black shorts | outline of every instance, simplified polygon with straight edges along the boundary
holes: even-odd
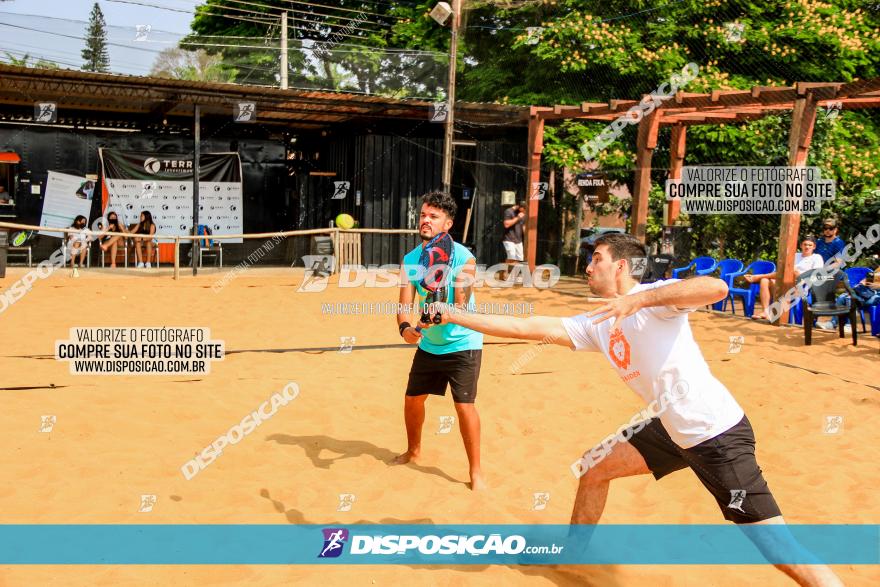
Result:
[[[658,418],[654,418],[641,430],[633,434],[629,441],[641,454],[656,479],[689,466],[715,498],[725,518],[736,523],[753,523],[781,515],[780,510],[772,495],[755,458],[755,437],[748,419],[744,416],[740,422],[720,435],[687,449],[679,447],[670,437]]]
[[[445,396],[447,385],[451,386],[453,400],[457,403],[474,403],[477,395],[477,386],[480,370],[482,349],[460,351],[446,354],[433,354],[418,348],[415,354],[409,376],[406,395],[417,396],[428,394]]]

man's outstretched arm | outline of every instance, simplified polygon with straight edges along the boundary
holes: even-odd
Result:
[[[537,340],[547,344],[554,344],[574,348],[573,343],[562,323],[562,319],[557,317],[534,316],[525,318],[474,313],[459,309],[443,304],[439,309],[444,323],[453,323],[486,334],[499,337],[529,340]]]
[[[595,320],[594,325],[610,318],[614,318],[615,322],[635,313],[643,308],[661,306],[672,306],[680,308],[691,308],[712,304],[725,298],[728,293],[728,286],[723,280],[707,276],[701,276],[638,292],[634,294],[617,297],[606,302],[598,308],[588,313],[588,316],[601,316]]]

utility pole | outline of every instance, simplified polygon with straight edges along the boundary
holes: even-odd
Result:
[[[193,160],[194,164],[193,175],[193,235],[199,237],[200,181],[200,143],[201,127],[200,104],[194,104],[194,131]],[[196,238],[192,242],[192,268],[193,276],[197,276],[199,251],[200,245],[200,239]]]
[[[280,67],[281,65],[280,79],[281,89],[288,90],[288,29],[288,13],[284,10],[281,14],[281,52]]]
[[[444,154],[442,176],[443,190],[450,194],[452,177],[454,128],[454,112],[458,34],[460,22],[461,0],[453,0],[449,64],[447,99],[448,103],[447,116],[445,123]]]

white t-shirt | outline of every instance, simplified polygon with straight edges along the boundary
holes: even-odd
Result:
[[[738,423],[745,416],[742,409],[724,385],[712,375],[692,334],[687,315],[695,309],[683,309],[668,306],[645,308],[621,321],[619,330],[612,339],[612,319],[594,325],[594,319],[585,314],[563,319],[563,324],[577,351],[595,351],[604,353],[626,384],[647,403],[652,416],[657,415],[674,442],[683,448],[688,448],[719,435]],[[637,284],[627,295],[654,288],[666,286],[680,280],[668,280],[649,284]]]
[[[814,253],[807,257],[804,257],[802,253],[797,252],[795,256],[794,269],[798,274],[800,274],[812,269],[818,269],[824,266],[824,261],[821,255]]]

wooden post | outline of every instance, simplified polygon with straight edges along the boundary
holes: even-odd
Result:
[[[194,107],[194,139],[193,172],[193,234],[198,237],[200,198],[200,189],[199,185],[200,173],[200,138],[201,132],[200,109],[200,105],[196,104]],[[192,272],[193,276],[197,276],[198,264],[198,257],[200,246],[200,239],[197,238],[192,241],[193,245],[192,249]]]
[[[805,96],[797,98],[794,104],[789,142],[789,167],[801,167],[805,166],[813,133],[817,107],[817,103],[811,92],[806,92]],[[794,259],[797,248],[801,214],[782,214],[779,237],[777,263],[776,294],[780,295],[789,290],[795,284],[794,267]],[[784,307],[775,325],[781,325],[788,322],[789,309]]]
[[[333,273],[338,273],[341,269],[341,264],[343,263],[344,259],[343,251],[341,249],[342,240],[339,228],[334,228],[332,234],[332,238],[334,246],[335,261]]]
[[[447,98],[447,117],[445,121],[444,138],[444,150],[442,172],[443,191],[451,194],[451,187],[453,171],[455,97],[456,83],[456,66],[459,29],[461,21],[462,0],[453,0],[452,5],[453,14],[452,15],[448,77]]]
[[[174,250],[174,278],[175,280],[179,279],[179,256],[180,248],[179,250],[180,241],[180,237],[175,237]]]
[[[637,153],[631,221],[631,233],[645,244],[648,207],[648,202],[651,185],[651,163],[653,151],[656,146],[660,119],[660,110],[656,109],[649,114],[643,116],[639,123],[637,143]]]
[[[671,130],[670,159],[670,165],[669,180],[680,179],[686,150],[686,127],[682,125],[674,125]],[[680,213],[680,200],[676,199],[668,202],[668,214],[666,220],[666,225],[674,225]]]
[[[524,247],[525,259],[528,264],[530,272],[534,271],[536,264],[538,213],[540,201],[531,198],[535,192],[535,186],[540,180],[540,173],[541,155],[543,148],[544,119],[537,115],[536,110],[532,106],[529,121],[528,150],[529,154],[526,192],[527,212],[527,222],[524,237]]]

